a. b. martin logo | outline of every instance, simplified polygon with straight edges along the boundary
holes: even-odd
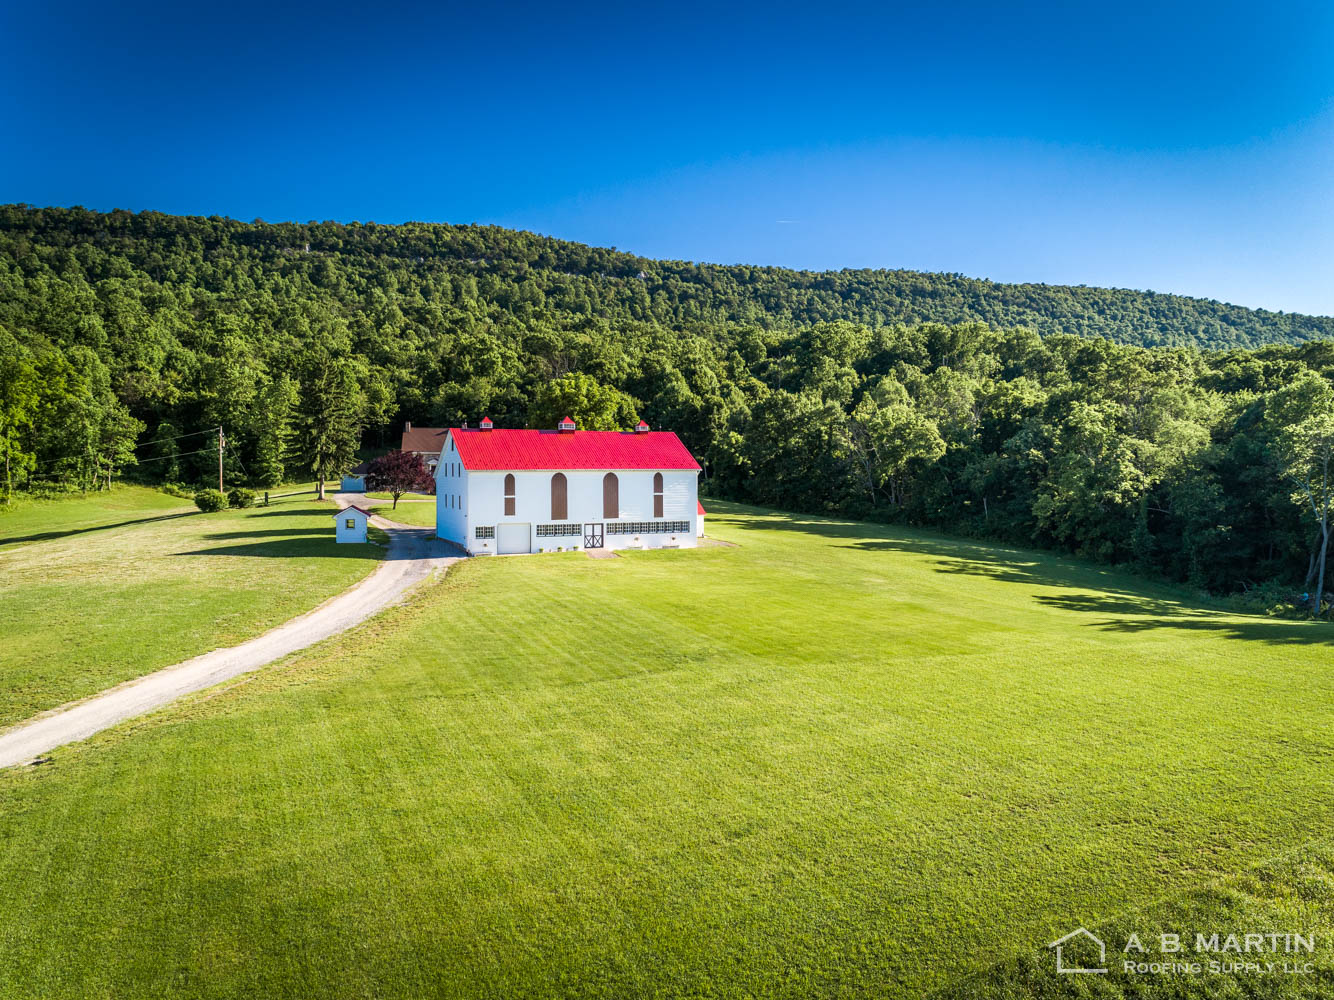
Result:
[[[1082,974],[1103,974],[1107,973],[1106,962],[1106,950],[1104,942],[1084,927],[1080,927],[1048,945],[1049,949],[1054,949],[1056,958],[1056,969],[1057,973]],[[1089,967],[1076,967],[1091,959],[1093,947],[1097,952],[1097,968]],[[1066,952],[1085,955],[1085,958],[1067,957]]]

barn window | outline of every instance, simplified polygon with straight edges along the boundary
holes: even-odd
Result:
[[[619,518],[619,487],[617,475],[609,472],[603,478],[603,518]]]
[[[515,513],[515,478],[513,474],[506,474],[504,481],[504,514],[512,517]]]
[[[567,519],[567,477],[562,473],[557,473],[552,476],[551,483],[551,520],[556,521],[562,521]]]
[[[495,537],[495,526],[477,526],[475,529],[475,538],[480,539],[489,539]]]
[[[664,517],[663,510],[664,498],[663,494],[664,486],[664,476],[660,473],[655,473],[653,481],[653,517],[658,518]]]
[[[345,527],[350,530],[355,529],[355,519],[351,518],[347,518],[345,521]]]
[[[632,522],[626,521],[605,524],[605,532],[610,535],[633,535],[683,533],[689,529],[689,522],[683,521],[662,521]]]
[[[582,535],[584,526],[580,523],[568,523],[564,524],[537,524],[535,533],[540,537],[570,537]]]

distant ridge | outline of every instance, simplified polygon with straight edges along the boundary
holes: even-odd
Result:
[[[116,262],[110,269],[170,286],[191,286],[212,294],[232,295],[275,278],[294,278],[315,299],[337,299],[342,309],[353,307],[359,286],[407,285],[442,273],[464,281],[488,307],[521,320],[538,316],[595,316],[611,322],[649,323],[693,331],[719,324],[785,328],[841,319],[874,326],[898,323],[979,321],[1001,327],[1027,326],[1043,335],[1066,333],[1138,345],[1226,349],[1334,338],[1334,318],[1253,309],[1210,300],[1156,292],[1031,283],[1007,284],[953,274],[890,270],[797,271],[769,266],[703,264],[657,260],[501,227],[434,223],[246,223],[224,218],[0,205],[0,261],[29,274],[42,261],[59,274],[71,261],[52,267],[53,255],[89,256],[79,248],[101,251]],[[91,283],[106,275],[108,264],[100,261],[84,277]]]

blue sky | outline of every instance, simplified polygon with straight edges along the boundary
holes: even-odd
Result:
[[[8,146],[0,160],[0,200],[262,219],[491,222],[666,258],[813,268],[898,267],[1015,280],[1153,288],[1279,310],[1334,313],[1334,4],[898,4],[435,5],[371,4],[298,7],[242,1],[234,4],[5,4],[0,27],[11,43],[0,71]]]

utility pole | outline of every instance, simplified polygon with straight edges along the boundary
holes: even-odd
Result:
[[[220,493],[223,492],[223,451],[225,444],[225,439],[221,425],[218,429],[218,489]]]

